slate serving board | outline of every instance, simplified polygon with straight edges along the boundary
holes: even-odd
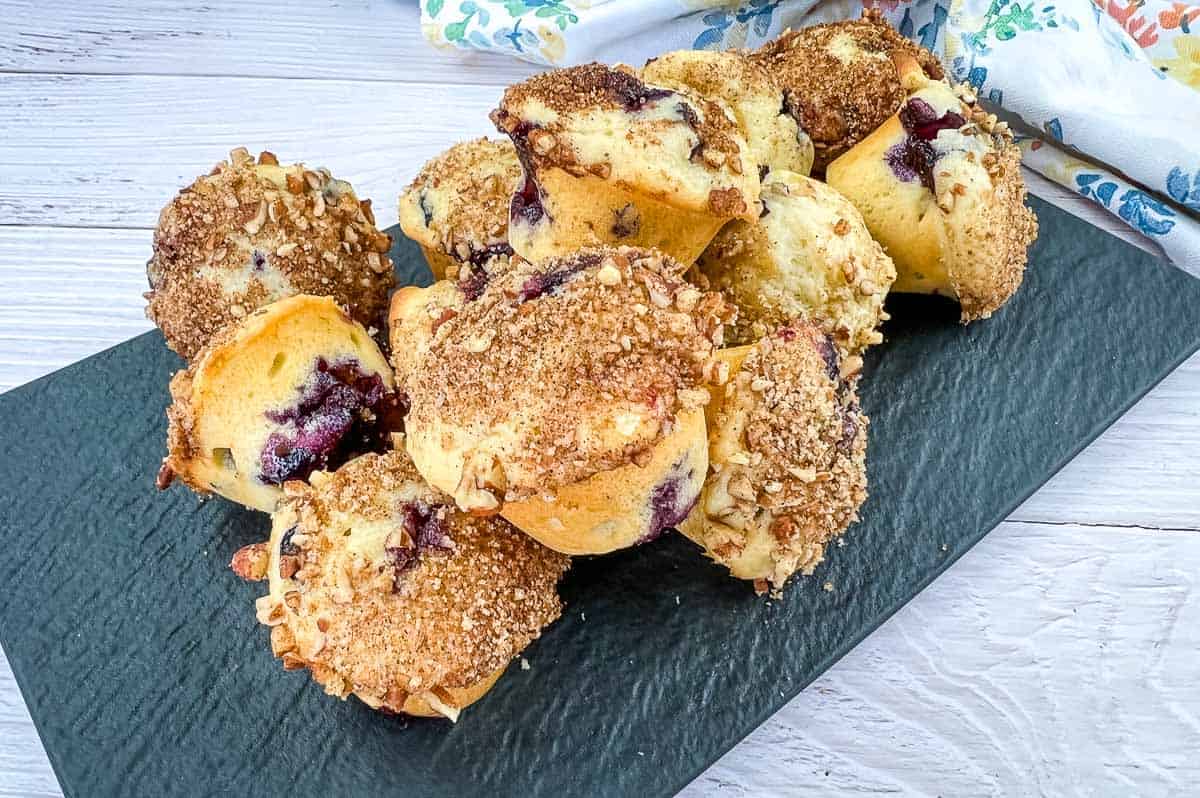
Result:
[[[240,582],[226,567],[235,549],[267,535],[268,519],[217,499],[201,503],[182,487],[157,495],[152,486],[163,448],[168,376],[181,365],[153,332],[0,397],[0,638],[64,791],[70,796],[235,794],[460,796],[667,795],[681,788],[911,598],[1200,344],[1200,282],[1036,200],[1042,228],[1023,290],[994,320],[961,328],[953,305],[928,298],[896,298],[887,339],[869,360],[862,401],[871,417],[870,496],[859,523],[814,576],[791,584],[783,601],[764,602],[677,535],[608,557],[578,560],[563,586],[567,614],[525,653],[532,669],[516,667],[458,722],[398,720],[325,697],[304,672],[286,673],[269,653],[266,630],[254,621],[253,600],[264,588]],[[403,240],[393,253],[404,281],[429,279],[415,246]]]

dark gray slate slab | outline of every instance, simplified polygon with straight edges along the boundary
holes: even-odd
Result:
[[[863,401],[871,417],[871,496],[860,523],[813,578],[793,584],[782,602],[766,602],[698,556],[696,548],[677,536],[609,557],[578,561],[564,585],[568,614],[526,653],[533,669],[515,668],[458,723],[395,720],[328,698],[302,673],[285,673],[269,653],[266,629],[255,624],[252,603],[262,587],[240,583],[226,568],[235,549],[266,534],[267,520],[219,500],[200,503],[182,487],[157,495],[152,487],[163,445],[168,375],[180,365],[153,332],[0,397],[0,637],[65,792],[71,796],[237,794],[459,796],[667,795],[678,789],[766,718],[933,579],[1187,355],[1200,347],[1200,283],[1044,203],[1034,202],[1043,227],[1023,290],[993,321],[961,328],[953,306],[924,298],[895,302],[888,342],[872,356]],[[416,248],[404,241],[396,252],[403,278],[428,279]]]

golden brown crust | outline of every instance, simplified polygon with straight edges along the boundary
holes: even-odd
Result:
[[[387,294],[395,281],[387,254],[391,239],[375,227],[369,201],[358,202],[348,185],[332,178],[327,171],[279,166],[273,154],[263,153],[257,165],[244,149],[237,149],[210,174],[199,178],[163,208],[154,237],[154,253],[146,268],[151,288],[146,315],[161,328],[169,346],[188,360],[221,328],[272,301],[299,293],[332,296],[365,326],[377,325],[386,309]]]
[[[500,129],[519,138],[518,128],[527,121],[512,112],[533,100],[561,115],[584,113],[594,109],[621,110],[632,113],[665,97],[673,97],[675,102],[682,105],[681,114],[699,138],[698,150],[706,155],[700,160],[714,171],[728,162],[735,173],[741,174],[742,164],[731,162],[740,158],[742,143],[735,123],[720,106],[705,99],[647,85],[629,72],[598,63],[584,65],[542,73],[508,88],[492,118]],[[591,165],[577,163],[576,152],[554,137],[553,130],[535,130],[529,133],[529,157],[539,165],[559,166],[570,171]],[[702,113],[697,115],[693,106],[699,107]]]
[[[160,474],[160,490],[177,479],[202,496],[212,493],[210,486],[191,478],[186,465],[195,455],[196,448],[192,440],[195,419],[191,402],[192,392],[192,368],[177,371],[172,377],[168,387],[173,402],[167,409],[168,428],[167,433],[167,452]]]
[[[400,199],[400,222],[405,233],[423,246],[432,248],[462,265],[483,266],[479,261],[493,254],[506,256],[512,252],[507,246],[509,203],[513,192],[520,182],[521,168],[511,141],[481,138],[457,144],[426,163]],[[437,276],[457,279],[461,275],[454,273]]]
[[[720,290],[740,311],[728,339],[735,344],[750,344],[789,320],[801,316],[823,328],[846,354],[860,354],[869,346],[883,341],[877,328],[886,316],[882,306],[896,274],[894,264],[868,231],[860,213],[850,202],[825,184],[794,173],[776,170],[763,177],[764,216],[752,223],[737,220],[724,226],[688,275],[698,284]]]
[[[353,691],[370,705],[402,712],[411,696],[431,695],[446,701],[447,691],[472,687],[501,669],[561,613],[556,585],[570,561],[536,543],[499,518],[476,519],[454,510],[446,498],[423,483],[403,451],[381,455],[366,455],[313,482],[313,487],[294,485],[277,513],[272,543],[277,549],[278,572],[272,575],[272,593],[259,601],[259,619],[272,626],[272,648],[286,668],[307,667],[328,692],[344,697]],[[373,528],[382,526],[382,541],[375,547],[362,543]],[[424,527],[415,534],[433,538],[414,543],[412,513],[418,513]]]
[[[941,80],[944,70],[933,54],[899,34],[876,9],[866,9],[862,18],[785,31],[779,38],[758,50],[754,56],[785,89],[785,107],[812,139],[815,147],[814,174],[823,173],[825,166],[880,125],[898,109],[906,95],[893,59],[894,53],[912,57],[929,77]]]
[[[1021,171],[1021,150],[1011,139],[997,136],[997,160],[990,166],[995,200],[985,210],[985,216],[994,217],[979,221],[992,235],[992,251],[995,265],[992,279],[967,281],[950,271],[960,303],[964,323],[988,317],[1005,304],[1017,290],[1023,280],[1028,249],[1038,235],[1038,223],[1035,213],[1025,204],[1026,188]]]
[[[769,581],[778,590],[794,572],[810,573],[822,559],[825,544],[857,519],[857,511],[866,498],[865,456],[868,420],[859,408],[855,385],[861,359],[839,359],[831,341],[815,326],[798,320],[759,341],[748,353],[712,409],[710,473],[700,504],[684,530],[741,578]]]
[[[718,294],[703,293],[679,279],[680,264],[657,253],[630,248],[601,247],[536,265],[515,257],[509,269],[493,277],[477,299],[466,301],[458,311],[427,321],[436,331],[418,366],[403,369],[402,387],[411,398],[409,447],[433,430],[454,433],[460,457],[496,456],[498,475],[486,489],[497,498],[525,498],[646,457],[649,448],[666,434],[678,412],[704,404],[706,393],[698,389],[712,377],[714,346],[719,345],[731,311]],[[440,433],[427,444],[445,452],[444,438]],[[440,485],[461,499],[455,485]],[[427,478],[441,483],[421,466]]]
[[[161,490],[177,479],[202,495],[216,493],[243,505],[269,512],[278,500],[279,480],[264,477],[263,457],[269,440],[273,449],[298,442],[302,427],[325,429],[320,452],[311,452],[319,461],[337,463],[369,447],[378,450],[387,444],[387,433],[400,426],[402,409],[386,359],[367,331],[330,298],[299,295],[265,305],[215,334],[188,365],[172,377],[170,384],[172,403],[168,408],[167,452],[157,483]],[[358,406],[345,395],[333,402],[356,420],[343,429],[326,414],[323,420],[320,406],[331,394],[317,389],[303,418],[287,414],[297,411],[319,370],[336,374],[341,363],[349,370],[328,379],[340,381],[366,403]],[[301,458],[291,464],[276,460],[277,474],[299,477],[318,466]],[[346,384],[352,374],[366,381],[355,388]],[[368,400],[373,379],[379,392]]]

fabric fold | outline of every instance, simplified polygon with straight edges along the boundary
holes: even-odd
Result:
[[[657,54],[676,49],[756,48],[788,28],[858,17],[864,7],[878,7],[900,32],[940,55],[953,80],[972,84],[981,99],[1015,116],[1041,137],[1024,139],[1025,165],[1158,243],[1174,264],[1200,277],[1200,6],[1165,0],[1069,0],[1060,3],[1006,0],[757,0],[734,3],[705,0],[421,0],[424,35],[436,46],[496,51],[535,63],[558,66],[592,61],[640,63]]]

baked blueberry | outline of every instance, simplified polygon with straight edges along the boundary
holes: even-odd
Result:
[[[191,366],[171,379],[172,404],[168,411],[168,453],[163,466],[164,483],[174,476],[201,494],[213,492],[256,509],[270,511],[277,504],[284,482],[306,479],[313,470],[335,468],[357,454],[388,448],[392,432],[401,430],[403,406],[386,359],[361,325],[349,318],[332,299],[302,295],[270,304],[223,331],[200,352]]]
[[[985,318],[1002,306],[1022,283],[1028,247],[1037,235],[1036,217],[1024,204],[1025,186],[1020,170],[1020,152],[1005,124],[978,106],[970,88],[928,79],[918,67],[901,63],[904,85],[910,93],[897,112],[878,129],[827,167],[828,184],[848,198],[860,211],[872,235],[888,250],[898,274],[893,291],[942,294],[960,302],[963,321]]]
[[[352,693],[371,707],[387,712],[456,719],[460,710],[486,693],[510,661],[561,614],[556,584],[568,567],[568,559],[540,545],[499,518],[475,518],[457,510],[449,498],[426,485],[402,450],[364,455],[331,472],[313,472],[311,486],[294,482],[273,516],[271,541],[235,558],[234,567],[242,576],[268,578],[268,593],[257,601],[257,618],[271,629],[271,647],[286,670],[306,668],[327,693],[344,699]]]
[[[508,89],[491,119],[512,140],[524,174],[511,199],[508,238],[515,252],[532,261],[570,254],[587,245],[614,244],[656,248],[688,265],[722,224],[733,218],[751,218],[758,213],[757,165],[738,123],[723,106],[679,84],[671,88],[649,84],[626,69],[592,64],[544,73]]]

